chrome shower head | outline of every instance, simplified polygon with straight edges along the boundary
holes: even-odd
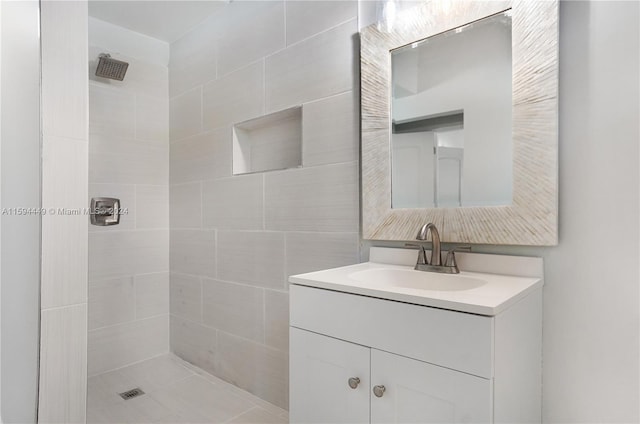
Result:
[[[127,62],[122,61],[114,59],[108,54],[99,54],[99,61],[98,65],[96,69],[95,75],[100,77],[123,81],[125,75],[129,65]]]

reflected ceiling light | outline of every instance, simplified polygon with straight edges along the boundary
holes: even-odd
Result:
[[[379,31],[388,33],[392,31],[394,27],[396,21],[397,15],[397,6],[398,0],[387,0],[382,3],[378,3],[377,14],[377,27]]]

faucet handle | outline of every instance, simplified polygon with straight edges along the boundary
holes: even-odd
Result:
[[[457,265],[457,263],[455,257],[455,252],[460,251],[470,252],[471,250],[471,246],[465,245],[467,246],[457,246],[449,250],[446,256],[444,266],[455,268],[457,274],[459,271]]]

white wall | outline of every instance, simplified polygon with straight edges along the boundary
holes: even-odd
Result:
[[[19,2],[2,2],[1,9],[0,35],[2,56],[0,120],[1,134],[1,208],[40,208],[40,48],[39,31],[39,6],[37,1]],[[1,421],[8,423],[35,422],[37,399],[40,290],[40,218],[36,214],[28,216],[5,215],[1,217],[1,312],[2,333],[1,356]]]
[[[505,254],[543,256],[545,261],[543,360],[543,423],[639,422],[640,328],[639,251],[639,138],[640,12],[639,2],[563,1],[560,8],[560,74],[559,147],[560,201],[559,246],[549,248],[494,246],[475,246],[473,251]],[[373,245],[401,245],[377,242]]]
[[[89,17],[89,197],[113,197],[121,199],[121,206],[129,211],[116,226],[98,227],[87,223],[89,234],[89,343],[89,376],[125,366],[167,352],[169,348],[169,122],[168,73],[169,45],[153,38]],[[123,82],[95,77],[98,56],[100,53],[109,53],[115,58],[130,63]]]

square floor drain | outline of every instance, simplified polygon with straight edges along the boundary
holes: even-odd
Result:
[[[125,400],[128,400],[145,394],[145,392],[139,388],[135,388],[121,393],[118,394]]]

